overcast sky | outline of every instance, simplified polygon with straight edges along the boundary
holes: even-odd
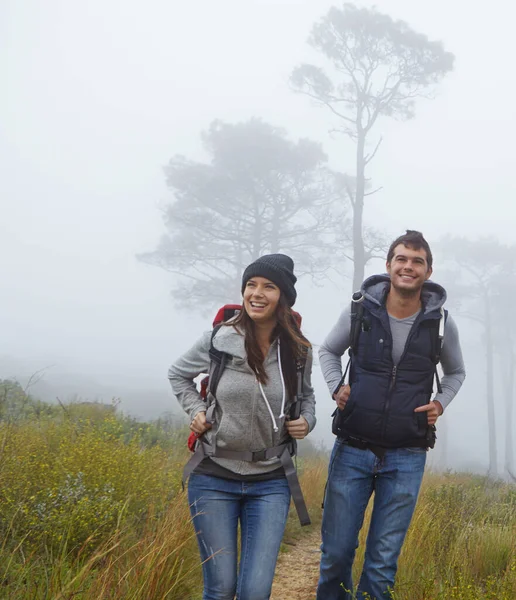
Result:
[[[0,71],[3,91],[0,95],[0,352],[34,367],[47,364],[116,381],[137,381],[160,388],[168,365],[210,322],[175,310],[169,298],[170,275],[135,260],[135,253],[152,250],[164,231],[158,206],[169,198],[161,167],[177,152],[199,161],[206,158],[198,135],[216,118],[232,122],[257,116],[287,129],[293,138],[308,137],[322,142],[334,167],[353,170],[352,148],[347,140],[327,134],[335,124],[330,114],[289,90],[288,75],[299,62],[320,60],[306,42],[311,27],[334,3],[323,0],[290,1],[282,0],[145,0],[3,0],[0,4]],[[383,120],[374,131],[385,140],[368,174],[385,189],[368,201],[365,217],[371,225],[383,226],[395,236],[407,228],[421,229],[431,242],[446,232],[469,235],[494,234],[504,241],[514,242],[515,155],[516,119],[514,107],[516,87],[514,19],[516,10],[509,0],[493,2],[381,0],[379,10],[407,21],[414,29],[440,41],[456,56],[455,71],[439,86],[435,100],[420,100],[415,119],[404,123]],[[297,308],[307,314],[306,326],[314,342],[321,342],[345,301],[332,290],[303,289]]]

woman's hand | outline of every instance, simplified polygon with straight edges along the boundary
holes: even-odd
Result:
[[[190,424],[190,428],[195,434],[199,435],[203,434],[207,430],[212,428],[212,425],[206,421],[206,412],[202,411],[197,413],[193,420],[192,420]]]
[[[309,428],[308,423],[305,418],[301,416],[297,420],[286,421],[286,425],[288,433],[292,438],[299,439],[303,439],[308,434]]]

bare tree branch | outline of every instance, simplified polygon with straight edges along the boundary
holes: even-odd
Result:
[[[381,136],[373,151],[370,155],[366,155],[364,158],[365,165],[369,164],[375,156],[383,140]]]
[[[367,197],[373,195],[378,192],[382,190],[383,188],[383,186],[381,186],[370,192],[365,192],[364,195],[364,197]]]

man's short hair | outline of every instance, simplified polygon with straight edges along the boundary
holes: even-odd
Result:
[[[406,230],[406,233],[400,236],[395,240],[392,243],[389,249],[387,257],[387,262],[390,263],[394,256],[395,248],[402,243],[405,247],[417,250],[423,249],[426,253],[428,268],[432,268],[433,259],[431,251],[428,243],[421,232],[414,230]]]

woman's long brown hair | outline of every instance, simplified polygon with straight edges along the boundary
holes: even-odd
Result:
[[[302,333],[294,317],[292,310],[281,293],[276,313],[277,323],[271,334],[270,343],[279,338],[281,346],[281,366],[289,398],[291,398],[297,393],[297,366],[299,361],[304,360],[308,349],[312,346]],[[226,324],[240,328],[244,336],[248,364],[254,372],[259,382],[266,385],[268,378],[264,366],[264,357],[257,340],[255,324],[243,306],[241,311],[235,319]]]

